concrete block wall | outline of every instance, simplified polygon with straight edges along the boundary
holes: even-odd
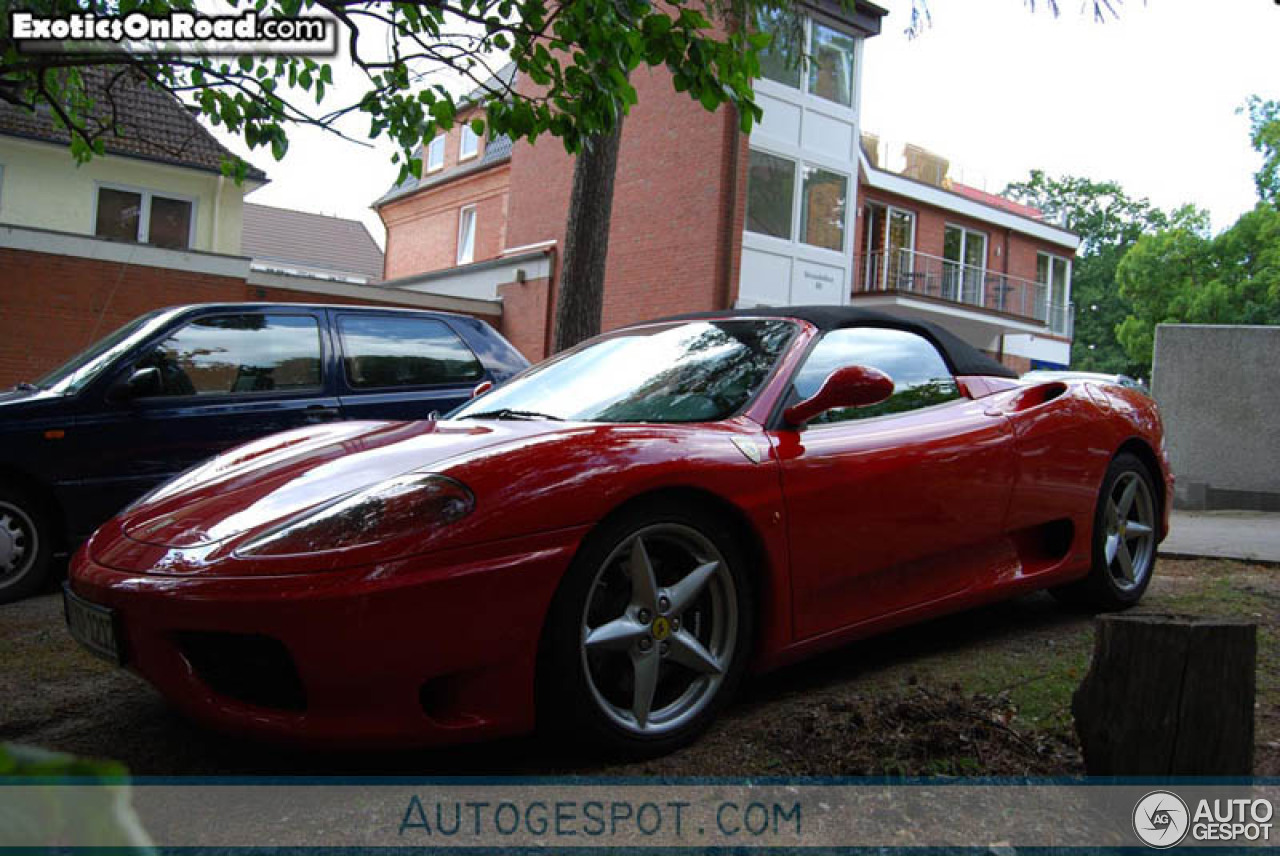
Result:
[[[1152,391],[1160,406],[1171,463],[1176,480],[1175,507],[1191,509],[1238,509],[1280,511],[1280,327],[1229,325],[1162,324],[1156,330]]]

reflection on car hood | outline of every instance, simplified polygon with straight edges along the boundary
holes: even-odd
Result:
[[[60,394],[42,390],[15,389],[0,390],[0,407],[23,404],[62,398]]]
[[[481,448],[559,430],[565,424],[539,421],[421,421],[413,422],[342,422],[277,434],[231,450],[168,483],[123,514],[120,523],[130,539],[160,546],[187,548],[213,544],[277,524],[297,514],[405,472],[432,469],[450,459]]]

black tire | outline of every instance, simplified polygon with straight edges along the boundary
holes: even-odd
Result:
[[[1104,477],[1095,508],[1091,546],[1091,568],[1088,576],[1077,582],[1053,589],[1051,594],[1069,606],[1102,612],[1119,611],[1136,605],[1145,593],[1155,569],[1159,522],[1162,512],[1152,475],[1145,463],[1131,454],[1123,453],[1113,459]],[[1123,525],[1118,525],[1113,515],[1130,484],[1134,487],[1132,506],[1125,510]],[[1132,534],[1140,526],[1150,531]],[[1126,563],[1131,573],[1124,573]]]
[[[12,602],[36,593],[47,581],[52,562],[54,534],[50,515],[45,507],[23,491],[7,486],[0,485],[0,603]]]
[[[548,615],[539,662],[539,725],[580,746],[585,739],[592,751],[620,758],[643,758],[668,753],[691,742],[705,730],[735,694],[750,659],[755,627],[755,595],[746,557],[733,528],[717,515],[692,505],[667,503],[636,506],[606,521],[587,538],[558,589]],[[659,605],[646,625],[632,570],[637,539],[656,584],[651,600]],[[654,663],[649,721],[637,719],[641,663]],[[593,647],[589,638],[607,623],[640,634]],[[699,579],[706,579],[695,599],[687,599]],[[702,649],[699,655],[686,639],[691,635]],[[630,683],[631,708],[627,708],[626,684]]]

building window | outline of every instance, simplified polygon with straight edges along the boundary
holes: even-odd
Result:
[[[799,236],[793,228],[794,214],[796,206],[796,174],[797,162],[791,159],[752,149],[749,158],[746,223],[747,231],[791,241],[795,240],[816,247],[843,252],[848,203],[848,179],[846,175],[800,163],[802,177],[799,204]]]
[[[848,180],[846,176],[820,168],[805,166],[801,207],[800,241],[809,245],[837,251],[843,251],[847,204],[847,190]]]
[[[107,187],[98,187],[95,221],[95,236],[109,239],[145,243],[168,248],[185,249],[191,246],[194,217],[194,203],[190,200],[158,195],[146,190],[135,190]]]
[[[1070,262],[1065,258],[1043,252],[1037,254],[1037,281],[1041,287],[1037,296],[1035,317],[1052,325],[1055,330],[1063,329],[1070,276]]]
[[[757,26],[761,32],[769,33],[773,38],[769,46],[759,54],[762,76],[781,84],[798,89],[801,83],[804,29],[802,25],[798,32],[790,31],[783,25],[784,18],[781,9],[761,9],[757,15]]]
[[[457,256],[457,264],[468,264],[474,260],[474,251],[476,220],[476,210],[474,206],[468,206],[460,210]]]
[[[754,149],[750,151],[746,219],[746,230],[791,241],[792,235],[792,214],[795,185],[795,162],[789,159],[769,154]]]
[[[472,128],[469,123],[463,123],[461,131],[459,160],[465,160],[476,156],[479,151],[479,136]]]
[[[957,226],[947,225],[944,234],[944,269],[943,296],[948,299],[980,306],[984,303],[985,268],[987,253],[987,235]]]
[[[801,21],[799,27],[788,26],[784,13],[779,10],[761,10],[757,16],[757,28],[773,36],[773,41],[760,55],[762,77],[799,90],[803,84],[808,93],[846,107],[852,107],[855,84],[854,70],[856,43],[855,37],[808,18]]]
[[[427,154],[427,163],[426,168],[428,172],[432,172],[442,169],[444,165],[444,157],[445,135],[439,135],[431,141],[428,147]]]
[[[808,81],[809,93],[847,107],[852,106],[854,83],[854,58],[855,42],[853,37],[815,22],[811,22],[808,63],[809,68]]]

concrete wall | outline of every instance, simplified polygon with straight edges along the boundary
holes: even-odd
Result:
[[[1152,391],[1161,408],[1170,458],[1176,480],[1175,506],[1185,508],[1229,508],[1280,511],[1280,327],[1164,324],[1156,330]]]
[[[0,136],[0,166],[4,167],[0,192],[0,222],[17,225],[85,235],[94,235],[97,186],[101,183],[148,190],[194,200],[195,231],[192,249],[236,255],[240,253],[243,222],[243,194],[254,185],[237,186],[234,181],[206,172],[113,155],[96,157],[86,164],[77,166],[67,147]]]

